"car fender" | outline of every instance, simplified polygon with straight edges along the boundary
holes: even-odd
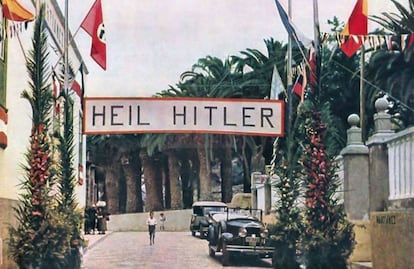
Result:
[[[209,225],[208,230],[208,240],[210,245],[216,245],[217,243],[217,237],[216,232],[213,225]]]
[[[225,221],[223,219],[221,222],[220,220],[221,233],[223,233],[227,231],[227,226]]]

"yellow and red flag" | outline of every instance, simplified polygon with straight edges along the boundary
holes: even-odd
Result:
[[[341,48],[346,55],[350,58],[363,44],[364,40],[364,36],[366,36],[368,32],[368,0],[358,0],[348,20],[348,21],[340,35],[349,36],[346,42],[342,44]]]
[[[2,3],[3,16],[7,19],[12,21],[16,21],[20,22],[25,21],[30,21],[34,20],[34,15],[20,4],[17,0],[3,0]]]

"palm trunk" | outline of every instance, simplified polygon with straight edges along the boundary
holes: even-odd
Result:
[[[144,153],[140,155],[144,158],[142,158],[146,191],[146,196],[145,207],[146,211],[157,210],[163,210],[162,195],[162,175],[161,170],[158,163]]]
[[[162,160],[163,166],[163,176],[164,196],[164,207],[167,209],[171,209],[171,186],[169,178],[170,178],[170,172],[168,168],[168,156],[163,155],[163,162]]]
[[[222,184],[222,201],[226,203],[230,203],[232,199],[232,193],[233,195],[232,186],[232,149],[230,141],[227,140],[231,139],[227,136],[225,136],[224,139],[227,143],[225,143],[224,148],[224,157],[221,162]]]
[[[212,192],[211,175],[209,160],[207,157],[206,151],[203,143],[198,143],[197,146],[197,150],[199,161],[199,166],[200,188],[200,200],[213,200]]]
[[[171,204],[171,209],[182,209],[183,200],[182,199],[182,192],[181,194],[182,187],[180,181],[179,164],[178,159],[176,155],[176,152],[170,151],[168,153],[168,157],[169,179],[170,184]]]
[[[248,158],[246,151],[246,139],[247,138],[243,137],[242,154],[243,163],[244,171],[243,190],[244,193],[250,193],[251,191],[251,183],[250,178],[251,170],[249,164],[251,162],[247,161],[251,158]]]
[[[100,159],[96,160],[99,165],[104,169],[104,184],[100,187],[100,191],[103,191],[103,197],[98,197],[98,199],[105,200],[107,207],[108,213],[112,214],[116,214],[120,212],[120,183],[121,167],[120,163],[121,155],[118,148],[112,147],[106,147]]]
[[[181,159],[181,169],[180,173],[181,177],[182,185],[183,208],[191,208],[193,201],[194,182],[197,177],[193,176],[193,171],[195,167],[194,162],[189,160],[188,157],[188,150],[186,150],[183,155]]]
[[[115,214],[119,213],[119,172],[115,167],[111,166],[106,170],[105,177],[105,186],[107,209],[110,214]]]
[[[125,159],[122,163],[122,166],[125,177],[126,185],[126,201],[125,212],[127,213],[138,212],[142,211],[142,205],[141,182],[140,175],[139,171],[140,165],[137,165],[137,161],[133,162],[133,157]]]

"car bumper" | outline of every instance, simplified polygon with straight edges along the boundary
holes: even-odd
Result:
[[[274,249],[273,247],[265,246],[251,246],[235,245],[227,244],[226,246],[226,250],[230,252],[237,252],[246,254],[251,255],[255,255],[266,256],[270,257],[273,255]]]
[[[200,231],[206,233],[208,232],[208,226],[200,226]]]

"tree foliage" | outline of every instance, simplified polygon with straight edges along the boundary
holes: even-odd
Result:
[[[304,257],[306,268],[313,269],[326,269],[330,268],[347,269],[347,260],[352,252],[354,245],[354,237],[353,226],[347,219],[343,205],[338,192],[340,183],[336,171],[336,167],[328,154],[324,143],[327,132],[327,125],[323,123],[321,113],[313,108],[308,110],[304,107],[305,111],[302,114],[303,120],[301,126],[304,136],[304,153],[302,158],[305,207],[305,233],[302,239],[302,250]]]
[[[414,86],[414,46],[411,41],[414,30],[414,0],[409,0],[409,4],[407,8],[397,1],[392,0],[399,13],[384,13],[380,16],[373,16],[372,20],[380,24],[388,34],[398,35],[392,40],[393,44],[392,50],[383,49],[373,52],[367,65],[366,70],[366,77],[370,82],[367,87],[368,110],[371,114],[376,112],[374,105],[377,98],[386,95],[392,105],[389,112],[393,116],[393,120],[399,129],[414,125],[414,94],[412,90]],[[405,44],[399,36],[404,34],[411,35]]]
[[[77,199],[75,192],[75,187],[77,183],[77,179],[75,175],[74,162],[74,145],[73,122],[73,101],[68,93],[63,93],[65,98],[64,109],[63,134],[57,133],[56,134],[58,141],[58,149],[60,160],[57,165],[57,175],[58,182],[57,207],[64,220],[67,227],[68,236],[70,239],[70,247],[65,256],[65,260],[66,268],[70,269],[75,268],[80,268],[81,262],[81,255],[80,249],[83,245],[83,240],[81,236],[81,226],[83,217],[79,211]]]
[[[17,263],[20,268],[64,268],[64,257],[69,250],[70,231],[62,215],[57,208],[54,193],[52,188],[56,182],[51,154],[52,144],[49,132],[51,119],[50,114],[53,100],[51,87],[47,82],[49,78],[46,71],[48,67],[47,60],[47,39],[43,17],[43,7],[35,23],[32,44],[33,48],[30,52],[26,65],[30,79],[29,84],[30,90],[24,90],[21,96],[30,103],[32,110],[32,124],[29,148],[25,156],[26,164],[22,164],[25,174],[25,178],[21,183],[22,193],[19,198],[19,205],[14,208],[18,226],[9,228],[10,238],[9,244],[11,258]]]

